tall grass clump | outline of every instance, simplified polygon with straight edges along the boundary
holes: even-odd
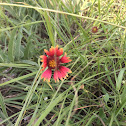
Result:
[[[104,1],[100,0],[41,0],[2,0],[0,3],[0,126],[52,126],[111,126],[126,126],[126,17],[125,1],[117,0]],[[53,76],[50,81],[51,82],[41,80],[41,75],[44,71],[41,70],[40,55],[44,55],[44,49],[48,50],[51,46],[55,47],[57,45],[65,51],[72,61],[65,66],[72,71],[67,78],[55,83]]]

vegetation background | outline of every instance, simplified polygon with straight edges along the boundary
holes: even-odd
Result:
[[[49,126],[53,125],[54,126],[126,126],[126,49],[126,0],[50,0],[2,0],[0,3],[0,93],[0,126]],[[39,56],[44,54],[44,49],[48,49],[52,46],[58,45],[65,51],[72,60],[72,62],[66,65],[72,70],[72,72],[67,79],[56,83],[52,78],[50,84],[41,80],[41,65]],[[92,29],[95,25],[99,30],[93,34]]]

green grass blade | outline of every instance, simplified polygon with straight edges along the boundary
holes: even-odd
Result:
[[[116,90],[119,91],[121,87],[121,83],[123,78],[123,75],[125,71],[125,69],[122,69],[119,73],[118,77],[116,81]]]
[[[63,100],[65,93],[65,92],[61,94],[56,98],[57,99],[52,100],[48,106],[45,110],[46,111],[42,112],[42,114],[37,121],[34,126],[39,126],[42,121],[49,113],[59,102]]]
[[[38,72],[34,72],[20,77],[15,78],[11,80],[0,84],[0,86],[4,86],[11,83],[21,80],[27,78],[36,74]]]
[[[27,68],[32,66],[33,65],[25,64],[21,64],[9,63],[0,63],[0,66],[3,67],[9,67],[22,68]]]
[[[7,113],[5,104],[4,99],[0,91],[0,105],[5,116],[8,117],[8,114]]]
[[[11,34],[10,37],[11,35],[10,40],[8,46],[8,57],[11,62],[14,62],[15,54],[14,56],[15,46],[15,38],[17,29],[13,29]]]
[[[21,41],[23,36],[22,33],[22,28],[23,27],[19,28],[17,38],[15,45],[15,56],[19,61],[21,54],[20,55],[21,52]]]

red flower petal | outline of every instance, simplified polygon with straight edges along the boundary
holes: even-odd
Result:
[[[41,70],[44,70],[47,66],[47,56],[43,55],[42,55],[39,57],[43,59],[40,61],[44,63],[42,65],[43,69]]]
[[[44,82],[46,80],[50,81],[50,80],[52,73],[51,69],[47,69],[46,71],[42,73],[41,78],[41,79],[44,78]]]
[[[57,80],[59,83],[58,75],[58,71],[56,69],[54,72],[54,76],[53,77],[56,83]]]
[[[67,78],[65,77],[69,75],[66,73],[72,73],[72,72],[69,68],[62,66],[60,66],[59,70],[62,76],[62,78]]]
[[[63,53],[63,48],[58,49],[58,44],[55,48],[56,56],[61,56]]]
[[[43,70],[47,67],[47,63],[43,63],[42,66],[42,70]]]
[[[61,80],[63,80],[63,78],[61,73],[58,69],[57,73],[58,71],[58,78]]]
[[[54,72],[54,76],[53,77],[56,83],[57,80],[59,83],[59,79],[62,80],[63,79],[62,75],[59,70],[55,70]]]
[[[49,56],[55,56],[53,55],[60,56],[63,54],[63,48],[58,49],[58,45],[54,48],[52,45],[49,51],[45,49],[44,48],[45,53]]]
[[[55,49],[52,45],[49,51],[45,49],[44,50],[45,53],[49,56],[54,56],[55,50]]]
[[[60,60],[61,63],[67,63],[73,61],[69,59],[71,57],[66,57],[67,54],[65,52],[65,54]]]

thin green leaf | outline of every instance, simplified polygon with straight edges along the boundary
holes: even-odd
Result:
[[[17,29],[13,29],[11,35],[10,40],[8,46],[8,57],[11,62],[14,62],[14,58],[16,57],[14,57],[15,45],[15,41],[16,33]]]
[[[19,60],[21,56],[21,53],[20,55],[21,51],[21,41],[23,36],[22,33],[22,27],[20,27],[18,31],[17,39],[15,45],[15,57]]]
[[[26,68],[32,66],[28,64],[21,64],[9,63],[0,63],[0,66],[3,67],[11,67],[22,68]]]
[[[122,69],[119,73],[118,77],[116,81],[116,90],[119,91],[121,87],[121,83],[123,78],[123,75],[125,71],[125,69]]]
[[[41,115],[35,124],[33,125],[35,126],[39,126],[42,121],[49,113],[59,102],[63,100],[65,93],[65,92],[61,94],[56,98],[56,99],[51,101],[47,108],[46,108],[44,112],[43,111]]]
[[[36,74],[38,72],[34,72],[29,74],[16,78],[11,80],[3,83],[1,84],[0,85],[1,86],[2,86],[15,82],[20,80],[23,79],[27,78]]]
[[[5,116],[8,117],[8,114],[7,113],[5,104],[4,99],[0,91],[0,105]]]

